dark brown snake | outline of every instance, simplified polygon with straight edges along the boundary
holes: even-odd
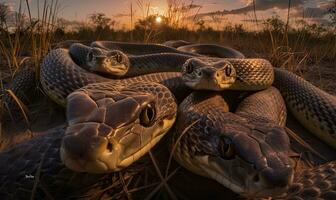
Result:
[[[69,57],[67,50],[58,49],[51,52],[45,59],[41,69],[41,79],[43,87],[50,97],[59,103],[64,105],[66,96],[77,89],[83,88],[69,96],[68,107],[68,113],[70,125],[66,131],[62,130],[32,140],[0,154],[1,163],[13,163],[13,166],[26,166],[24,170],[13,167],[2,167],[0,173],[2,182],[0,192],[5,195],[19,195],[7,192],[15,182],[15,188],[31,188],[32,185],[23,180],[22,173],[35,174],[38,168],[37,164],[41,159],[41,154],[47,157],[48,162],[42,164],[42,177],[52,177],[52,181],[56,183],[59,177],[65,181],[59,173],[67,170],[60,164],[59,153],[59,146],[65,133],[68,139],[63,139],[63,148],[68,149],[68,158],[78,161],[78,159],[91,160],[107,151],[117,151],[113,148],[119,144],[130,145],[137,140],[135,136],[132,143],[120,141],[127,135],[123,127],[127,127],[132,123],[141,125],[137,120],[151,121],[148,116],[149,110],[152,114],[158,111],[151,111],[151,95],[155,95],[154,102],[162,105],[172,101],[163,99],[163,104],[158,103],[160,98],[165,97],[165,93],[157,93],[155,87],[165,91],[165,87],[158,84],[148,83],[153,81],[164,84],[176,94],[185,95],[186,88],[181,87],[181,75],[177,73],[168,73],[148,75],[122,80],[111,81],[78,68]],[[188,139],[189,143],[196,142],[196,146],[188,146],[196,156],[203,155],[225,156],[232,154],[230,145],[235,141],[234,146],[241,141],[239,153],[235,151],[242,158],[239,162],[241,166],[248,164],[260,162],[260,166],[254,166],[246,168],[257,174],[263,185],[257,187],[251,186],[245,188],[250,190],[241,190],[233,184],[234,179],[229,179],[232,183],[232,187],[226,186],[243,195],[269,195],[273,193],[275,187],[283,188],[289,184],[292,174],[287,161],[287,143],[281,126],[268,118],[249,117],[249,113],[235,115],[227,112],[225,102],[217,95],[209,94],[199,98],[210,103],[195,104],[199,94],[195,93],[185,99],[181,106],[184,113],[188,106],[196,106],[196,113],[201,112],[197,118],[201,118],[200,125],[189,130],[194,133],[198,128],[200,133],[206,134],[210,133],[211,137],[199,135]],[[224,130],[226,134],[228,130],[232,134],[237,131],[242,136],[252,134],[256,131],[273,139],[269,141],[262,139],[258,142],[266,142],[268,151],[282,156],[283,168],[275,162],[274,167],[270,166],[273,172],[266,171],[263,176],[264,167],[255,152],[244,149],[244,142],[251,142],[251,141],[229,138],[229,140],[213,135],[213,131],[217,133]],[[139,112],[138,117],[127,117],[127,113],[123,118],[110,118],[108,113],[102,114],[100,110],[105,110],[110,106],[118,105],[119,101],[122,108],[130,108],[128,114]],[[74,169],[83,171],[106,170],[106,168],[99,165],[88,164],[84,169],[72,163],[68,166]],[[334,181],[332,175],[333,170],[325,170],[327,182]],[[130,164],[129,160],[118,168],[112,160],[111,169],[119,170]],[[82,110],[81,104],[90,106],[90,102],[95,102],[98,106]],[[186,115],[179,124],[195,119],[195,117]],[[52,148],[42,148],[44,140]],[[79,181],[75,187],[83,188],[83,181]],[[110,139],[111,129],[113,134],[124,133],[119,137],[115,135]],[[274,143],[274,148],[267,144],[278,141],[285,141],[281,143]],[[141,108],[145,108],[147,117],[143,117]],[[259,193],[258,189],[266,187],[270,189]],[[287,191],[297,197],[301,195],[302,189],[295,194]],[[32,148],[32,144],[40,144],[40,148]],[[91,149],[84,148],[92,145],[100,148]],[[137,129],[127,128],[127,130],[134,130],[131,135],[135,135]],[[324,189],[319,188],[319,194],[324,195]],[[118,113],[119,106],[116,106],[113,113]],[[211,129],[206,129],[210,125],[206,123],[215,124]],[[44,154],[41,149],[53,151]],[[227,123],[218,123],[224,119],[228,119]],[[326,187],[331,191],[327,195],[333,195],[331,188]],[[139,99],[134,101],[133,97],[138,95]],[[107,123],[109,128],[99,125]],[[191,170],[203,175],[199,170]],[[125,120],[132,120],[130,123],[124,123]],[[249,183],[254,182],[255,174]],[[133,108],[131,102],[137,102]],[[88,138],[92,138],[93,143],[89,142]],[[172,114],[166,116],[171,120]],[[124,152],[118,155],[125,155],[128,153]],[[331,162],[327,167],[334,166]],[[211,142],[201,142],[209,139]],[[55,170],[49,169],[53,167],[54,162]],[[137,149],[137,145],[130,149]],[[302,184],[298,178],[298,185]],[[255,151],[260,147],[255,146]],[[268,96],[261,92],[262,96]],[[213,145],[217,145],[215,149],[213,149]],[[132,87],[133,82],[137,84]],[[229,177],[238,179],[240,177]],[[183,92],[178,92],[179,88]],[[26,191],[28,194],[32,190]],[[126,107],[122,106],[125,102]],[[98,116],[106,116],[102,118]]]

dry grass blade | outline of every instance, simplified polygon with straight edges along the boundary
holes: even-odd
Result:
[[[119,178],[121,181],[121,185],[122,183],[123,190],[127,197],[127,199],[130,199],[128,200],[132,199],[131,196],[130,192],[129,192],[123,176],[122,172],[119,172]],[[130,182],[131,181],[127,182],[130,183]]]
[[[138,191],[147,189],[155,186],[159,184],[161,182],[156,182],[151,184],[143,186],[142,186],[128,190],[130,192],[128,193],[133,193]]]
[[[8,91],[8,93],[13,99],[17,105],[20,109],[20,110],[24,117],[26,123],[29,128],[30,126],[29,120],[27,115],[28,111],[27,107],[24,104],[14,93],[14,92],[10,90],[6,90],[7,93]],[[11,112],[8,107],[8,111],[9,113]]]
[[[325,161],[327,161],[327,159],[314,149],[306,142],[297,134],[287,127],[285,127],[286,131],[289,135],[290,136],[296,141],[303,146],[309,150],[314,154],[319,157]]]
[[[177,200],[177,198],[173,193],[166,181],[162,174],[152,153],[151,152],[150,150],[149,153],[151,159],[156,171],[159,176],[161,180],[161,181],[166,189],[171,199],[176,200]]]
[[[162,186],[163,186],[164,182],[162,182],[153,190],[152,191],[145,199],[145,200],[149,200],[152,199],[155,194],[159,191]],[[172,176],[176,174],[176,172],[181,168],[179,167],[175,169],[165,180],[167,182]]]
[[[177,146],[177,144],[188,130],[193,126],[201,120],[199,119],[197,120],[196,120],[186,127],[176,141],[173,145],[172,150],[171,150],[167,166],[165,174],[165,177],[167,177],[169,172],[169,170],[173,156],[174,153]]]

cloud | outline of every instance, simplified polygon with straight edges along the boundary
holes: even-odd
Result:
[[[334,4],[335,3],[331,1],[327,1],[317,0],[314,2],[316,3],[315,7],[311,7],[299,8],[299,7],[294,10],[293,16],[296,17],[300,17],[304,16],[306,18],[324,18],[328,13],[328,9],[332,7]],[[324,20],[321,21],[325,21],[325,18]]]
[[[119,13],[115,15],[112,15],[117,18],[125,17],[129,17],[130,15],[131,14],[127,14]]]
[[[191,3],[191,4],[184,6],[183,6],[179,9],[183,12],[187,12],[193,9],[203,8],[202,7],[202,5],[199,5]]]
[[[327,16],[328,12],[327,9],[321,8],[312,8],[308,7],[304,9],[304,16],[310,18],[323,18],[326,14]]]
[[[334,6],[335,4],[336,3],[332,0],[316,0],[317,6],[317,7],[327,9]]]
[[[199,9],[203,7],[204,6],[200,5],[191,3],[187,5],[178,6],[180,7],[173,8],[175,12],[176,11],[184,13],[187,13],[192,10],[195,9]]]
[[[261,11],[270,9],[275,8],[284,9],[288,8],[288,1],[284,0],[255,0],[255,7],[256,11]],[[247,12],[253,11],[254,9],[253,1],[250,1],[246,6],[238,9],[230,10],[232,11],[227,11],[227,14],[244,14]],[[291,3],[291,7],[295,7],[302,6],[304,2],[303,0],[292,0]]]
[[[208,16],[218,15],[235,14],[245,14],[254,10],[254,8],[253,1],[249,0],[246,5],[244,7],[232,10],[227,10],[217,11],[213,12],[201,13],[196,16],[196,18],[202,18]],[[255,0],[255,7],[256,11],[262,11],[274,8],[283,9],[289,8],[288,7],[288,1],[284,0]],[[304,0],[292,0],[291,3],[291,8],[295,8],[300,7],[304,4]]]

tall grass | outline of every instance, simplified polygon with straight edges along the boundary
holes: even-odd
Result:
[[[31,10],[31,6],[28,0],[21,0],[19,4],[18,10],[14,13],[15,17],[15,21],[9,22],[6,15],[2,20],[2,26],[0,30],[0,58],[4,58],[7,69],[1,69],[1,75],[7,72],[12,79],[21,67],[27,67],[25,64],[26,56],[30,57],[30,63],[36,74],[36,82],[38,82],[40,64],[42,59],[50,49],[54,38],[54,34],[56,26],[57,15],[59,6],[58,4],[58,0],[51,1],[45,0],[37,2],[37,16],[32,16]],[[26,120],[28,124],[27,114],[24,108],[26,107],[19,98],[15,96],[14,92],[9,90],[5,90],[9,96],[11,96],[13,100],[17,104]],[[1,77],[1,88],[4,88],[3,84],[3,77]],[[1,103],[2,107],[1,111],[5,110],[2,101]]]

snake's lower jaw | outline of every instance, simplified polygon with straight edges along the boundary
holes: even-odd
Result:
[[[222,85],[214,81],[204,83],[200,83],[199,80],[193,79],[195,80],[191,80],[185,81],[185,85],[195,90],[209,90],[216,91],[220,91],[224,90],[221,88],[226,86],[227,85],[220,86]]]
[[[284,193],[292,183],[293,179],[293,171],[291,167],[285,167],[281,170],[277,170],[276,177],[262,171],[257,173],[250,164],[244,165],[240,159],[230,160],[219,159],[215,157],[209,156],[197,156],[193,159],[188,159],[189,166],[182,164],[187,168],[195,173],[215,180],[222,185],[243,196],[250,197],[261,197],[278,196]]]
[[[121,76],[126,74],[128,70],[128,66],[127,66],[124,64],[116,64],[107,63],[97,66],[91,68],[91,71],[97,72],[105,74],[117,76]]]
[[[276,197],[286,192],[293,181],[293,170],[289,169],[288,169],[286,173],[279,176],[280,180],[275,180],[271,178],[267,178],[261,173],[255,174],[248,176],[247,177],[245,185],[249,187],[248,188],[245,193],[241,194],[244,196],[249,197]]]
[[[170,129],[173,125],[175,121],[176,117],[176,115],[167,118],[162,120],[161,122],[157,123],[156,127],[153,127],[154,131],[150,132],[150,136],[147,136],[148,140],[149,141],[143,141],[143,142],[138,148],[134,150],[131,154],[126,152],[130,149],[129,148],[128,146],[124,146],[122,147],[120,155],[124,155],[127,154],[127,156],[122,156],[119,161],[117,165],[118,168],[122,169],[129,166],[130,165],[140,158],[145,154],[148,153],[151,148],[157,144],[160,140]],[[139,133],[142,134],[146,134],[144,133]],[[135,136],[133,137],[137,137],[139,136]]]
[[[230,88],[234,83],[235,82],[235,78],[233,77],[225,77],[227,78],[209,79],[199,79],[195,78],[191,79],[184,79],[185,84],[190,88],[194,89],[195,90],[201,90],[220,91]]]
[[[115,161],[120,153],[117,148],[113,146],[113,149],[108,149],[109,143],[106,139],[102,137],[88,138],[83,138],[77,135],[68,135],[63,138],[60,150],[60,156],[63,163],[70,169],[74,171],[80,172],[99,173],[105,173],[109,171],[116,168],[111,161]],[[104,157],[106,157],[107,151],[110,151],[108,156],[109,156],[110,163],[106,163]]]
[[[76,159],[71,158],[65,148],[61,147],[60,150],[60,156],[63,163],[68,168],[74,171],[79,172],[99,173],[105,173],[108,171],[108,167],[104,162],[97,160],[93,162],[94,161],[89,161],[78,158]]]

